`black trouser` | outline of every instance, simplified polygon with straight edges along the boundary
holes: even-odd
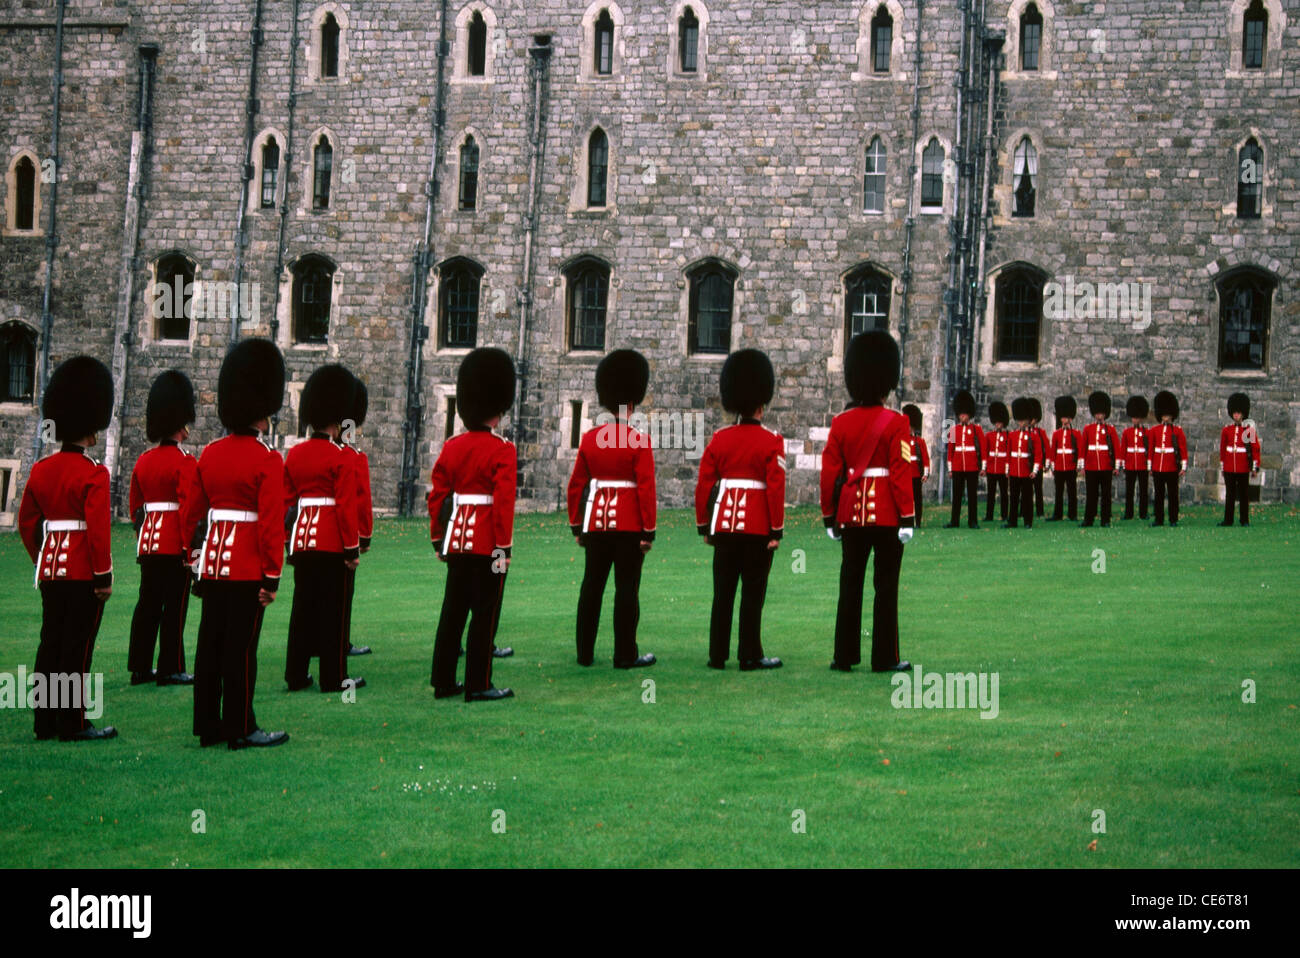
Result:
[[[959,524],[963,493],[966,497],[968,505],[968,521],[971,526],[977,524],[978,516],[977,487],[978,471],[965,471],[959,472],[953,471],[951,475],[952,483],[952,508],[951,521],[954,525]]]
[[[993,521],[994,515],[995,491],[1000,502],[1000,518],[1006,521],[1008,512],[1008,498],[1009,490],[1007,474],[996,474],[989,473],[987,477],[986,512],[984,521]]]
[[[443,601],[435,638],[432,666],[431,685],[436,689],[452,689],[456,684],[456,670],[467,619],[469,623],[464,686],[466,694],[487,690],[492,686],[492,644],[501,607],[507,571],[493,571],[494,557],[490,555],[452,554],[446,559],[447,574]]]
[[[874,594],[871,662],[873,670],[888,670],[899,663],[898,606],[899,576],[904,548],[898,537],[898,527],[877,527],[871,528],[843,527],[842,532],[842,557],[836,621],[834,661],[841,666],[857,665],[861,660],[861,621],[866,567],[871,551],[875,550],[873,581]]]
[[[1023,518],[1024,524],[1027,529],[1032,527],[1034,515],[1033,490],[1033,477],[1010,477],[1010,517],[1007,522],[1010,527],[1017,527],[1019,519]]]
[[[1065,498],[1068,494],[1068,519],[1072,521],[1077,520],[1077,486],[1075,469],[1054,470],[1055,498],[1053,518],[1059,521],[1062,517]]]
[[[309,660],[316,655],[320,660],[320,691],[340,691],[348,677],[346,623],[346,568],[343,553],[299,552],[292,557],[294,576],[294,591],[289,627],[286,659],[285,680],[291,688],[305,685],[308,677]]]
[[[1239,503],[1239,520],[1242,525],[1249,523],[1249,473],[1244,472],[1236,473],[1224,472],[1225,494],[1225,500],[1224,523],[1232,524],[1233,518],[1234,501]]]
[[[709,660],[720,665],[729,658],[732,617],[737,586],[742,585],[738,632],[738,660],[742,663],[756,661],[764,657],[761,639],[761,616],[774,552],[767,548],[768,536],[747,534],[721,534],[713,536],[713,579],[714,589],[710,626]]]
[[[1130,519],[1134,518],[1134,501],[1135,485],[1141,490],[1138,497],[1140,519],[1146,519],[1148,515],[1148,470],[1125,470],[1125,483],[1126,489],[1124,519]]]
[[[614,633],[614,664],[628,664],[638,659],[636,632],[639,619],[639,587],[644,555],[640,550],[641,532],[601,532],[585,534],[585,568],[578,605],[576,631],[577,657],[580,663],[590,664],[593,660],[604,591],[611,567],[614,571],[615,585]]]
[[[128,670],[133,673],[146,673],[152,670],[155,644],[158,648],[157,672],[160,678],[185,671],[185,658],[183,641],[190,586],[190,570],[179,555],[141,556],[138,561],[141,574],[138,599],[132,619],[128,657]]]
[[[1169,519],[1171,523],[1177,523],[1179,512],[1179,473],[1175,471],[1163,472],[1156,470],[1153,474],[1154,496],[1154,521],[1156,525],[1164,525],[1165,515],[1165,502],[1167,493],[1169,505]]]
[[[912,481],[914,502],[915,522],[918,528],[921,526],[923,514],[922,503],[922,478],[914,477]]]
[[[351,636],[351,630],[352,608],[355,591],[356,570],[345,567],[344,606],[344,647],[345,651],[352,647]]]
[[[95,641],[103,614],[104,603],[95,596],[92,581],[70,581],[66,582],[42,582],[40,586],[43,618],[34,670],[35,674],[44,676],[46,698],[33,710],[35,735],[42,738],[76,734],[88,726],[85,716],[85,694]],[[56,686],[64,691],[74,687],[81,690],[81,702],[59,702],[70,707],[52,708],[55,703],[52,699]],[[73,687],[70,676],[78,676]],[[26,695],[27,689],[19,689],[19,694]]]
[[[1039,517],[1045,516],[1044,499],[1044,477],[1041,471],[1031,479],[1033,488],[1035,513]]]
[[[257,673],[257,650],[265,610],[258,600],[261,581],[230,581],[202,580],[202,606],[195,665],[193,732],[204,744],[242,738],[259,729],[252,709]]]
[[[1084,523],[1091,524],[1097,516],[1098,499],[1100,498],[1101,523],[1106,524],[1110,523],[1113,493],[1113,474],[1111,470],[1085,470],[1086,497]]]

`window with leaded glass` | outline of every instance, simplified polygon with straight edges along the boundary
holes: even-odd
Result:
[[[439,288],[439,348],[458,348],[473,349],[477,344],[477,328],[479,313],[480,289],[483,270],[475,264],[464,260],[454,260],[442,266]]]
[[[892,281],[888,275],[872,267],[861,267],[845,278],[845,342],[850,341],[854,335],[873,330],[888,331]]]
[[[1251,137],[1242,147],[1239,152],[1237,172],[1237,218],[1259,218],[1262,212],[1263,162],[1263,152],[1256,140]]]
[[[472,136],[468,136],[460,149],[459,160],[459,209],[463,211],[471,211],[476,209],[477,204],[479,157],[479,149]]]
[[[35,354],[36,336],[34,330],[21,323],[12,322],[0,327],[0,376],[4,376],[0,388],[0,402],[32,402],[33,396],[35,369]]]
[[[1262,369],[1265,362],[1271,318],[1271,304],[1276,283],[1272,277],[1258,270],[1246,269],[1226,276],[1219,285],[1220,320],[1219,351],[1219,364],[1222,369]]]
[[[595,26],[595,72],[599,75],[610,75],[613,71],[614,23],[608,9],[602,9],[598,17]]]
[[[694,271],[689,277],[689,321],[688,342],[692,353],[728,354],[730,350],[735,276],[716,264],[708,264]]]
[[[1254,0],[1243,16],[1243,38],[1242,67],[1248,69],[1263,69],[1264,63],[1268,19],[1268,15],[1261,0]]]
[[[945,152],[943,147],[937,138],[931,138],[922,155],[921,205],[923,209],[942,209],[944,194],[943,171]]]
[[[879,213],[884,211],[886,174],[886,152],[880,137],[873,138],[866,152],[864,172],[864,195],[863,208],[865,212]]]
[[[1013,217],[1033,217],[1035,213],[1038,164],[1037,152],[1028,137],[1024,137],[1016,147],[1013,163]]]
[[[320,73],[321,77],[329,78],[338,76],[339,45],[340,27],[334,15],[330,13],[325,17],[320,30]]]
[[[566,275],[567,283],[567,301],[566,305],[569,349],[576,351],[594,350],[603,351],[605,347],[609,277],[609,269],[602,263],[591,260],[584,260],[572,265]]]
[[[319,344],[327,342],[330,324],[334,267],[329,261],[319,256],[309,255],[300,259],[293,269],[292,302],[292,312],[294,340],[298,343]]]
[[[890,69],[890,57],[892,41],[893,20],[883,2],[872,19],[871,30],[872,70],[877,73],[888,73]]]
[[[275,138],[269,138],[262,147],[261,156],[261,189],[260,206],[264,209],[269,209],[275,206],[280,156],[280,150]]]
[[[1027,71],[1035,71],[1039,69],[1043,26],[1043,18],[1036,5],[1031,3],[1022,13],[1020,23],[1020,69]]]
[[[1037,362],[1043,305],[1044,276],[1026,268],[1014,268],[1004,272],[998,280],[995,302],[995,362]]]
[[[333,149],[327,137],[323,133],[314,148],[313,203],[313,210],[325,210],[329,208],[331,200],[331,186],[333,159]]]
[[[600,208],[605,206],[607,201],[607,186],[609,151],[607,135],[601,129],[597,129],[591,134],[588,145],[588,188],[587,205],[591,208]]]
[[[485,76],[486,70],[487,38],[487,25],[481,11],[476,10],[470,21],[468,33],[467,71],[470,76]]]
[[[156,265],[155,274],[153,311],[157,320],[156,337],[161,340],[188,341],[193,310],[195,266],[186,256],[174,252],[160,258]]]
[[[686,7],[678,21],[679,57],[679,68],[682,73],[693,73],[698,71],[698,52],[700,23],[691,7]]]

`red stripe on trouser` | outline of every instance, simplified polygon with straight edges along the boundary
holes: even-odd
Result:
[[[97,610],[90,636],[87,640],[85,654],[81,671],[83,678],[83,687],[80,702],[78,706],[80,725],[80,729],[84,730],[88,725],[85,718],[85,693],[84,682],[88,680],[88,671],[93,652],[93,643],[102,619],[105,602],[101,601],[96,597]]]
[[[485,658],[486,680],[485,688],[491,686],[491,669],[493,654],[495,647],[494,639],[496,632],[499,614],[503,600],[503,594],[506,576],[504,571],[500,577],[500,583],[498,591],[498,596],[495,602],[491,618],[489,632],[489,651]]]
[[[252,709],[251,705],[253,691],[249,678],[250,674],[249,659],[249,654],[252,650],[252,642],[260,627],[260,621],[265,608],[260,605],[260,589],[259,591],[258,601],[259,605],[254,617],[248,643],[246,645],[244,670],[245,676],[245,709],[242,727],[245,736],[254,731],[250,727],[252,723]]]

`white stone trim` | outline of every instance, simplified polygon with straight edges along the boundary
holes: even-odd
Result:
[[[857,58],[855,71],[850,75],[853,82],[877,80],[906,81],[910,78],[904,61],[906,45],[917,42],[915,35],[906,38],[904,29],[905,19],[904,11],[898,0],[868,0],[861,8],[858,21],[858,35],[856,49]],[[890,68],[888,72],[878,73],[873,70],[871,28],[872,22],[881,6],[885,6],[893,22],[890,53]]]
[[[1008,12],[1004,53],[1005,57],[1005,67],[1001,74],[1002,80],[1040,79],[1056,80],[1054,27],[1055,13],[1051,0],[1013,0]],[[1031,3],[1036,5],[1043,19],[1043,27],[1038,70],[1022,70],[1020,66],[1020,27],[1021,15]]]

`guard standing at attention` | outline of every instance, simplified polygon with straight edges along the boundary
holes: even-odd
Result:
[[[1091,527],[1096,519],[1100,500],[1100,525],[1107,528],[1110,524],[1113,494],[1113,480],[1118,462],[1119,437],[1115,429],[1107,423],[1112,407],[1110,395],[1101,391],[1095,391],[1089,395],[1089,409],[1095,420],[1084,428],[1082,445],[1085,474],[1085,515],[1081,527]]]
[[[1220,526],[1233,526],[1234,503],[1238,505],[1241,526],[1249,526],[1249,478],[1258,474],[1261,458],[1261,449],[1256,428],[1243,422],[1250,415],[1250,400],[1246,394],[1238,392],[1228,398],[1228,409],[1232,422],[1222,429],[1220,443],[1220,458],[1225,488],[1225,511]]]
[[[1006,428],[1010,420],[1009,412],[1004,402],[996,401],[989,405],[989,416],[993,429],[983,435],[983,471],[987,477],[987,487],[985,521],[993,521],[995,498],[1000,497],[1000,515],[1004,522],[1008,516],[1008,474],[1010,441]]]
[[[1120,463],[1125,475],[1125,505],[1124,520],[1134,519],[1135,487],[1138,492],[1138,517],[1142,520],[1148,519],[1148,478],[1151,448],[1148,430],[1142,425],[1151,410],[1145,396],[1130,396],[1125,407],[1132,424],[1125,429],[1121,437],[1122,454]]]
[[[978,528],[977,480],[983,468],[982,453],[984,442],[982,429],[971,421],[975,414],[975,404],[973,396],[967,390],[961,390],[953,396],[953,409],[959,421],[951,427],[946,438],[946,458],[952,481],[952,512],[950,521],[944,528],[958,528],[963,494],[968,501],[968,524],[970,528]]]
[[[1018,518],[1023,518],[1025,527],[1032,528],[1034,514],[1033,491],[1033,480],[1041,472],[1044,459],[1039,437],[1031,425],[1034,411],[1031,399],[1020,397],[1013,400],[1011,412],[1019,428],[1011,434],[1008,467],[1011,506],[1009,519],[1003,525],[1007,528],[1017,528]]]
[[[1042,403],[1036,398],[1030,398],[1031,409],[1030,428],[1037,440],[1045,462],[1049,445],[1049,437],[1046,431],[1040,426],[1043,416]],[[1041,518],[1045,516],[1044,491],[1044,483],[1045,469],[1041,467],[1032,478],[1032,482],[1034,497],[1034,506],[1036,515]]]
[[[1082,464],[1082,436],[1079,430],[1073,428],[1072,422],[1077,413],[1077,403],[1074,396],[1057,396],[1053,405],[1058,422],[1058,427],[1051,436],[1048,466],[1054,475],[1055,497],[1053,515],[1045,521],[1062,521],[1065,501],[1068,496],[1068,521],[1077,521],[1077,470]]]
[[[351,429],[344,429],[341,437],[344,450],[356,458],[355,471],[357,478],[357,517],[360,555],[366,554],[370,549],[373,532],[373,509],[372,490],[368,458],[356,444],[368,411],[368,389],[358,376],[355,380],[354,402],[351,417]],[[346,568],[345,633],[348,656],[358,656],[371,654],[372,650],[369,646],[354,646],[351,641],[352,609],[355,591],[356,568]]]
[[[1152,453],[1151,462],[1154,490],[1154,519],[1152,526],[1164,526],[1166,497],[1168,497],[1170,526],[1177,526],[1179,513],[1180,480],[1185,474],[1188,463],[1188,450],[1184,430],[1173,423],[1179,416],[1179,404],[1175,395],[1167,391],[1160,391],[1154,396],[1153,407],[1158,424],[1149,431]]]
[[[908,418],[911,429],[911,447],[913,470],[913,493],[916,527],[922,526],[923,502],[922,485],[930,478],[931,462],[927,444],[922,434],[923,418],[921,410],[915,404],[907,404],[902,409],[902,414]]]

